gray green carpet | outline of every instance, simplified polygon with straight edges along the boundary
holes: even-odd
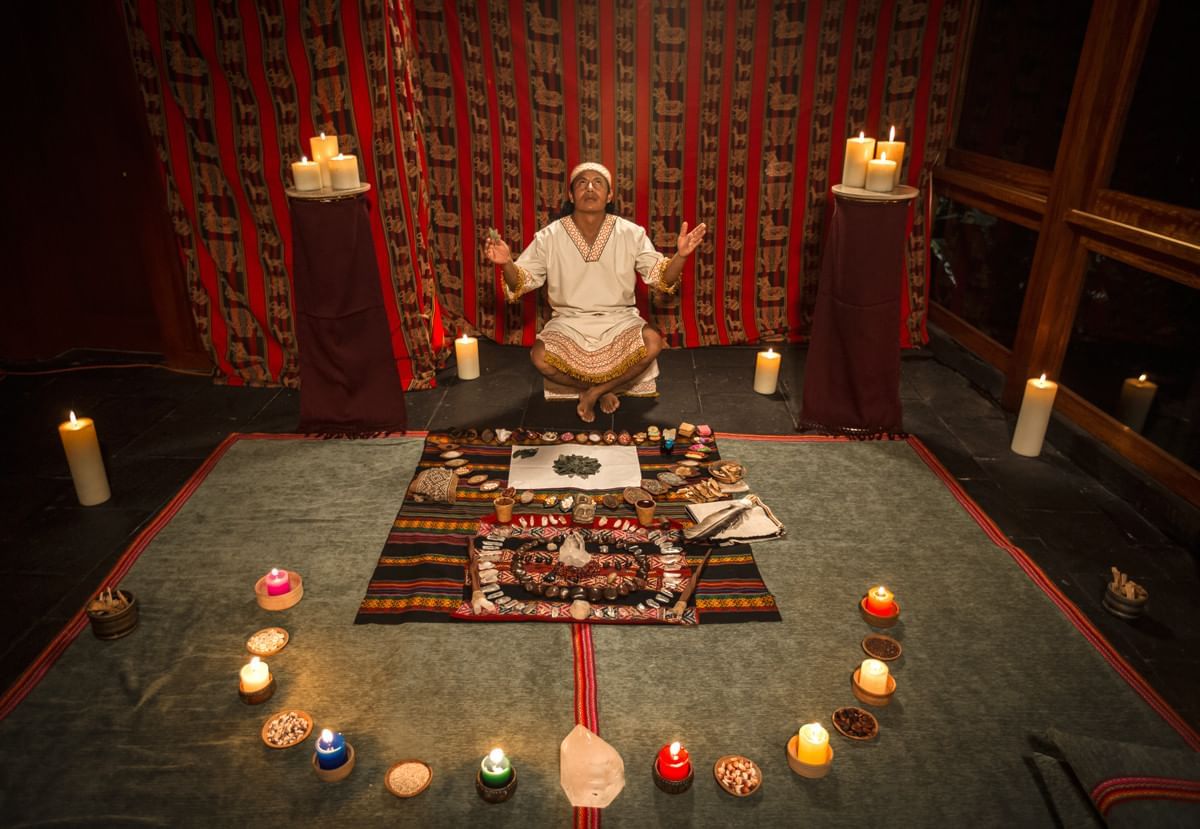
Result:
[[[143,621],[133,636],[114,642],[98,642],[86,630],[0,727],[0,823],[7,825],[280,825],[567,826],[573,814],[558,785],[558,744],[574,724],[571,629],[555,624],[353,625],[358,603],[422,446],[419,438],[364,441],[238,440],[143,554],[122,585],[139,595]],[[782,625],[701,625],[698,629],[606,627],[594,628],[601,734],[624,756],[628,785],[602,818],[609,826],[860,825],[874,813],[895,825],[1054,824],[1031,770],[1031,734],[1051,728],[1178,749],[1186,744],[1117,674],[1004,552],[992,543],[906,442],[760,442],[723,439],[722,455],[746,463],[751,484],[789,528],[787,539],[755,545],[756,559],[784,615]],[[783,746],[797,725],[854,702],[848,682],[867,629],[855,604],[868,585],[881,581],[894,588],[904,616],[892,633],[904,643],[894,703],[878,711],[883,733],[873,744],[852,744],[834,734],[835,768],[824,781],[801,780],[787,769]],[[299,707],[346,734],[358,754],[358,767],[344,783],[321,784],[310,769],[311,743],[281,752],[264,747],[258,733],[265,716],[284,707]],[[274,699],[256,708],[241,704],[235,689],[247,635],[273,623],[288,628],[293,642],[269,661],[280,685]],[[507,749],[520,773],[519,791],[507,804],[486,805],[474,794],[473,777],[479,758],[495,743]],[[655,749],[675,737],[684,741],[697,764],[696,785],[673,798],[654,789],[649,768]],[[270,614],[255,605],[251,585],[267,568],[281,564],[304,574],[306,598],[291,610]],[[737,801],[716,788],[710,764],[724,753],[746,753],[764,768],[765,786],[752,798]],[[396,800],[383,787],[383,773],[394,760],[421,757],[435,769],[431,789],[411,801]]]

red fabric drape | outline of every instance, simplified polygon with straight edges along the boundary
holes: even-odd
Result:
[[[653,319],[675,345],[733,344],[766,339],[802,340],[810,330],[830,187],[840,181],[845,138],[862,130],[884,138],[891,124],[908,144],[904,181],[927,190],[931,166],[946,147],[953,71],[967,0],[636,0],[495,0],[482,4],[460,0],[420,0],[415,4],[434,223],[432,235],[443,299],[449,316],[499,341],[529,343],[547,309],[536,295],[515,306],[505,306],[496,270],[480,254],[487,228],[495,227],[518,249],[552,218],[565,197],[564,176],[578,160],[598,159],[614,170],[617,210],[647,227],[657,247],[672,253],[680,221],[709,223],[710,235],[686,269],[680,298],[642,297]],[[895,277],[903,292],[898,326],[903,346],[925,341],[927,213],[913,211],[905,266]]]
[[[127,33],[151,131],[158,144],[171,215],[187,276],[196,324],[219,369],[229,383],[296,385],[298,374],[291,272],[292,241],[285,188],[291,181],[290,163],[308,152],[308,138],[321,131],[338,134],[343,152],[357,154],[370,191],[370,221],[393,357],[403,388],[428,387],[444,348],[428,240],[431,224],[423,138],[419,130],[420,90],[414,80],[415,53],[410,11],[403,0],[237,2],[230,0],[122,0]]]

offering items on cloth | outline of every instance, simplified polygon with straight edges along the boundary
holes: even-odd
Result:
[[[688,539],[708,538],[724,543],[749,542],[781,537],[786,533],[786,529],[769,508],[754,494],[735,501],[722,501],[700,504],[689,504],[686,509],[690,516],[699,523],[684,531]]]
[[[459,478],[452,470],[442,467],[424,469],[417,474],[409,488],[408,493],[413,500],[420,502],[433,502],[451,504],[455,503],[457,495],[457,486]]]
[[[573,807],[605,808],[622,792],[625,782],[623,760],[613,747],[583,725],[576,725],[560,745],[560,783]]]

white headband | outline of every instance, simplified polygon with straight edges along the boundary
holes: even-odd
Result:
[[[594,171],[603,175],[607,182],[610,190],[612,189],[612,176],[609,170],[604,166],[596,162],[584,162],[573,168],[569,177],[569,185],[573,183],[580,174],[587,171]]]

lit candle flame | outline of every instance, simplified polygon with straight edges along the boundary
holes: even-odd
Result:
[[[880,599],[886,599],[886,591],[884,586],[880,585],[875,589],[875,596]]]
[[[669,752],[673,758],[677,758],[682,744],[678,741],[672,742],[669,748]]]
[[[504,756],[502,749],[498,748],[493,748],[489,754],[489,760],[493,766],[498,766],[502,763]]]
[[[881,160],[886,161],[887,159],[886,152],[881,152]]]
[[[894,125],[891,125],[889,133],[889,142],[894,141],[895,133],[895,129]]]
[[[861,141],[865,141],[865,132],[860,130],[860,134],[858,140]]]
[[[270,575],[274,577],[279,575],[279,570],[276,568],[272,568],[270,572]]]
[[[1040,377],[1038,382],[1041,384],[1045,384],[1046,382],[1046,374],[1042,373]]]
[[[75,414],[72,409],[69,413],[69,418],[70,422],[73,426],[77,423],[77,419]]]
[[[1143,373],[1139,377],[1139,382],[1145,382],[1147,379],[1147,375]]]
[[[256,668],[262,662],[258,656],[253,656],[250,661],[249,664],[252,668]]]
[[[320,743],[324,744],[327,747],[333,742],[333,732],[327,728],[322,730],[320,738]]]
[[[308,161],[306,155],[302,155],[301,164],[308,163]]]
[[[320,134],[320,138],[325,140],[326,134],[323,130]]]
[[[769,355],[773,355],[773,348],[769,347],[767,353]]]

